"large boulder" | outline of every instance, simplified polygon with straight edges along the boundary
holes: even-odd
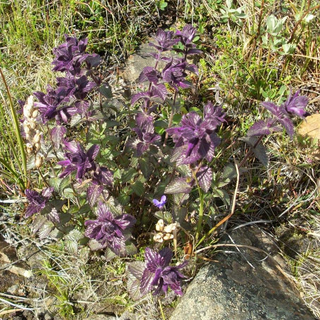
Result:
[[[292,281],[285,271],[285,264],[278,252],[276,247],[271,238],[257,227],[245,227],[237,230],[230,234],[224,242],[230,245],[224,248],[224,252],[220,252],[214,257],[218,262],[208,264],[202,267],[187,289],[185,294],[171,316],[170,320],[192,320],[196,319],[207,320],[252,320],[256,319],[281,320],[312,320],[316,318],[304,304]]]

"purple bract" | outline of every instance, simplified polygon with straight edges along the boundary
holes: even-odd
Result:
[[[250,128],[248,132],[248,136],[257,136],[266,135],[270,134],[275,131],[279,131],[282,129],[276,124],[281,124],[285,129],[291,139],[294,133],[294,126],[292,120],[290,119],[290,115],[296,115],[302,118],[306,116],[307,112],[304,110],[308,103],[308,98],[304,96],[299,96],[299,91],[292,95],[291,91],[287,99],[280,107],[275,104],[271,102],[263,102],[260,104],[273,114],[273,118],[269,118],[266,120],[261,120],[256,123]]]
[[[38,213],[43,209],[45,208],[46,202],[51,196],[54,189],[54,188],[50,187],[43,190],[41,194],[40,194],[36,191],[27,189],[25,190],[25,194],[29,203],[25,213],[25,218],[29,218],[31,216],[36,213]]]
[[[80,180],[84,178],[86,172],[90,170],[96,170],[96,165],[94,161],[99,151],[100,146],[96,145],[91,146],[89,150],[86,153],[80,143],[74,142],[75,141],[69,142],[65,141],[64,143],[66,148],[69,152],[65,154],[67,159],[58,162],[59,165],[67,167],[60,175],[61,179],[62,178],[77,170],[76,179]]]
[[[54,65],[53,71],[64,71],[70,74],[75,75],[79,75],[82,73],[81,66],[82,62],[87,62],[87,67],[89,68],[97,66],[100,62],[100,56],[96,54],[89,54],[85,52],[88,40],[88,39],[79,40],[76,38],[68,36],[65,36],[66,42],[62,44],[53,50],[55,58],[52,64]]]
[[[149,45],[155,47],[158,51],[162,52],[166,51],[171,50],[173,45],[178,43],[179,41],[179,39],[174,39],[174,33],[171,31],[165,31],[159,28],[156,34],[155,39],[157,43],[149,43]]]
[[[173,255],[172,251],[168,248],[165,248],[158,252],[155,251],[149,248],[146,248],[145,253],[145,262],[146,266],[141,279],[140,286],[140,290],[143,295],[149,292],[154,290],[154,295],[158,294],[162,291],[167,293],[169,286],[176,294],[181,296],[183,293],[181,287],[181,279],[187,278],[178,271],[182,268],[187,265],[187,261],[185,261],[181,264],[177,266],[168,266],[171,260]]]
[[[224,119],[222,108],[213,106],[210,102],[205,105],[203,119],[195,112],[191,112],[183,116],[180,127],[171,128],[167,129],[168,134],[172,136],[175,143],[175,150],[173,156],[178,165],[183,164],[191,164],[196,162],[201,159],[205,159],[210,162],[213,158],[215,149],[220,143],[220,138],[216,135],[215,131],[217,127]]]
[[[108,247],[114,252],[118,255],[125,255],[125,244],[126,238],[123,232],[134,225],[136,221],[134,217],[128,214],[123,214],[119,216],[114,217],[105,204],[100,201],[97,210],[98,219],[94,220],[87,220],[85,223],[86,228],[85,235],[89,238],[94,239],[98,241],[103,247]]]
[[[152,116],[149,116],[144,113],[141,112],[137,114],[136,119],[137,127],[133,128],[133,129],[136,133],[138,137],[138,139],[136,140],[131,144],[134,149],[136,149],[137,155],[140,156],[146,151],[148,150],[150,146],[156,144],[161,138],[160,136],[154,133],[154,129],[153,120]]]

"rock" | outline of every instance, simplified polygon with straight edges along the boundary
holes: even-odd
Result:
[[[202,267],[188,288],[169,320],[187,320],[191,319],[212,320],[226,320],[230,319],[241,320],[258,320],[262,319],[275,320],[311,320],[315,319],[311,312],[304,304],[298,292],[281,266],[283,261],[277,252],[272,240],[255,226],[236,230],[230,236],[233,242],[241,247],[226,247],[226,253],[219,253],[214,257],[219,263],[211,263]],[[262,250],[269,252],[266,255]]]
[[[125,68],[122,75],[125,80],[130,83],[135,83],[137,80],[144,67],[149,66],[154,66],[155,64],[155,60],[151,55],[150,57],[150,52],[154,52],[156,50],[152,47],[148,45],[150,44],[147,43],[143,43],[145,44],[142,44],[137,52],[129,57]]]

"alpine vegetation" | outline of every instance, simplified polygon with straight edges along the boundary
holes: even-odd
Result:
[[[231,206],[227,191],[221,190],[236,177],[237,168],[230,163],[224,163],[223,173],[218,173],[217,155],[228,148],[225,132],[229,129],[227,119],[228,109],[225,105],[202,98],[192,106],[188,99],[196,89],[195,82],[199,73],[196,56],[203,54],[196,43],[196,29],[191,25],[186,25],[182,30],[170,31],[158,30],[152,43],[154,64],[143,69],[139,77],[140,89],[120,109],[112,106],[110,100],[112,93],[99,66],[103,62],[99,55],[87,52],[88,40],[67,36],[64,43],[54,49],[53,71],[59,72],[54,86],[48,84],[46,92],[37,92],[24,104],[22,124],[28,155],[28,167],[31,173],[40,175],[40,186],[30,182],[30,188],[23,190],[28,202],[25,214],[42,238],[49,236],[63,240],[75,228],[83,236],[78,242],[102,253],[109,259],[115,256],[144,258],[144,262],[138,261],[128,263],[129,292],[134,298],[141,297],[151,292],[155,295],[166,294],[170,291],[179,296],[183,294],[189,259],[197,259],[193,249],[212,242],[211,234],[216,229],[211,209],[215,204],[216,198],[225,205],[225,210]],[[295,136],[292,116],[305,117],[308,99],[297,92],[280,105],[267,101],[260,104],[272,114],[266,119],[257,121],[248,131],[248,137],[258,137],[257,145],[261,143],[262,137],[285,129],[291,139]],[[192,250],[182,252],[186,242]]]

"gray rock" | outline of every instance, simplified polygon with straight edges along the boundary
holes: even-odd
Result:
[[[315,319],[311,312],[304,304],[292,282],[283,270],[280,256],[276,252],[276,248],[270,238],[256,227],[238,229],[229,236],[231,240],[241,247],[226,247],[226,253],[220,253],[215,256],[216,263],[211,263],[201,268],[173,313],[170,320],[187,320],[191,319],[212,320],[227,320],[231,319],[240,320],[258,320],[262,319],[275,320],[311,320]],[[264,254],[262,250],[267,251],[270,255]],[[263,250],[256,249],[252,248],[260,248]]]
[[[129,57],[126,63],[126,66],[123,72],[122,76],[125,80],[125,81],[129,83],[133,83],[137,82],[141,72],[143,71],[143,68],[148,66],[153,67],[155,66],[155,59],[149,54],[156,51],[155,47],[149,46],[149,42],[156,42],[151,37],[148,42],[142,44],[137,52]],[[162,61],[158,65],[158,70],[163,68],[167,63]]]

